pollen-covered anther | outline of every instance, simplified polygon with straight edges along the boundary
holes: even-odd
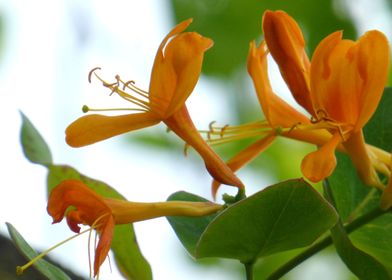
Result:
[[[101,67],[96,67],[91,70],[90,71],[88,75],[88,80],[90,84],[92,81],[92,76],[93,74],[96,75],[95,72],[97,70],[101,70]]]
[[[227,124],[223,126],[220,131],[220,137],[222,138],[224,136],[226,129],[230,126]]]

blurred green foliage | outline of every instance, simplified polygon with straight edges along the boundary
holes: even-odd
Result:
[[[356,35],[354,25],[342,10],[336,11],[334,1],[323,1],[301,0],[294,1],[272,0],[263,1],[257,0],[240,1],[236,0],[171,0],[176,22],[189,18],[195,18],[190,28],[214,40],[215,45],[206,55],[203,70],[205,74],[225,78],[229,78],[246,63],[249,42],[261,37],[261,20],[263,12],[268,9],[273,10],[283,9],[297,20],[304,31],[308,45],[310,55],[320,40],[331,32],[343,29],[347,38],[355,39]]]

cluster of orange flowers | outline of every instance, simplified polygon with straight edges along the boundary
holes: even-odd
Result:
[[[214,198],[221,183],[243,189],[244,185],[234,172],[252,160],[270,145],[276,137],[283,136],[317,145],[317,150],[305,156],[301,165],[302,175],[314,183],[330,176],[336,165],[335,150],[348,153],[360,177],[366,184],[385,190],[378,174],[382,174],[389,178],[391,173],[390,154],[365,142],[362,130],[375,111],[381,98],[388,75],[390,47],[386,38],[381,32],[374,30],[366,33],[357,41],[343,40],[341,31],[334,32],[321,41],[310,61],[305,50],[305,40],[297,23],[283,11],[265,11],[263,19],[264,40],[257,46],[255,42],[251,42],[248,59],[248,71],[253,81],[266,121],[251,125],[247,124],[234,131],[239,134],[246,130],[263,128],[257,141],[240,152],[226,163],[213,151],[194,125],[185,104],[200,76],[204,54],[213,44],[212,40],[193,32],[183,32],[193,20],[186,20],[177,25],[163,40],[158,49],[152,70],[150,86],[148,92],[136,87],[133,82],[124,82],[118,75],[115,83],[108,83],[92,72],[109,89],[134,105],[130,114],[111,116],[88,114],[73,122],[66,130],[66,142],[73,147],[80,147],[134,130],[154,125],[162,121],[200,155],[204,161],[206,168],[213,178],[212,191]],[[151,203],[136,203],[104,198],[96,194],[80,181],[68,180],[63,182],[53,190],[49,198],[48,211],[56,224],[66,216],[70,228],[76,232],[80,231],[79,224],[90,225],[101,235],[95,254],[94,271],[95,276],[108,253],[115,225],[163,216],[174,215],[197,216],[206,215],[220,210],[222,206],[210,203],[173,202]],[[282,75],[297,102],[307,111],[308,116],[296,110],[274,93],[269,81],[267,67],[267,56],[269,52],[278,64]],[[385,207],[390,207],[392,199],[387,191],[383,198]],[[65,211],[70,206],[74,206],[72,211]],[[94,111],[86,107],[86,111]],[[392,185],[385,189],[392,189]]]

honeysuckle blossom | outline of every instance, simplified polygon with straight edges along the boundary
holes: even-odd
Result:
[[[189,115],[185,102],[194,89],[200,75],[204,53],[213,45],[213,41],[194,32],[183,32],[193,20],[189,19],[180,23],[164,38],[157,51],[152,70],[149,91],[144,91],[134,85],[134,81],[124,82],[116,75],[116,82],[111,84],[104,81],[94,73],[103,83],[107,87],[124,99],[134,104],[138,108],[115,109],[119,110],[133,110],[138,112],[123,115],[109,116],[98,114],[89,114],[78,119],[66,128],[66,141],[70,146],[79,147],[87,145],[127,132],[154,125],[162,121],[174,132],[201,155],[210,174],[218,181],[225,184],[243,188],[242,182],[236,177],[232,171],[208,145],[203,139],[194,125]],[[84,106],[86,112],[95,110]]]
[[[262,133],[266,136],[241,152],[228,162],[229,166],[236,170],[251,160],[270,145],[275,137],[279,135],[303,141],[317,145],[320,149],[307,155],[303,160],[301,166],[302,173],[311,181],[317,182],[329,176],[336,166],[335,150],[338,149],[349,154],[361,178],[366,184],[382,188],[376,170],[390,176],[389,161],[390,155],[384,151],[365,143],[362,129],[375,111],[381,98],[388,74],[389,60],[389,45],[385,36],[380,32],[375,30],[367,32],[357,41],[343,40],[341,31],[333,33],[320,42],[310,62],[305,51],[305,40],[297,23],[283,11],[266,11],[263,16],[263,25],[264,39],[258,47],[252,41],[248,58],[248,71],[253,81],[259,101],[270,129],[265,129],[264,122]],[[277,63],[284,79],[295,99],[311,116],[306,116],[293,108],[273,92],[268,76],[267,60],[269,52]],[[212,189],[217,190],[219,182],[214,181]],[[259,124],[251,129],[261,129]]]
[[[79,224],[88,225],[97,231],[99,235],[99,241],[95,249],[94,270],[94,277],[98,274],[100,267],[105,260],[110,248],[115,225],[132,223],[149,219],[165,216],[205,216],[216,212],[220,210],[223,206],[209,202],[198,202],[176,201],[149,203],[141,203],[115,199],[105,198],[97,194],[82,182],[78,180],[65,180],[52,190],[48,200],[47,211],[53,219],[53,223],[59,223],[65,216],[69,226],[72,231],[79,233],[80,229]]]

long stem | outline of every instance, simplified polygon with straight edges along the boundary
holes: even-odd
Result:
[[[291,270],[315,254],[324,249],[332,244],[332,240],[331,236],[327,236],[318,242],[290,260],[284,264],[269,276],[265,280],[275,280],[279,279]],[[354,231],[373,220],[388,212],[379,209],[381,208],[377,208],[373,210],[356,219],[349,224],[344,227],[348,234]]]

